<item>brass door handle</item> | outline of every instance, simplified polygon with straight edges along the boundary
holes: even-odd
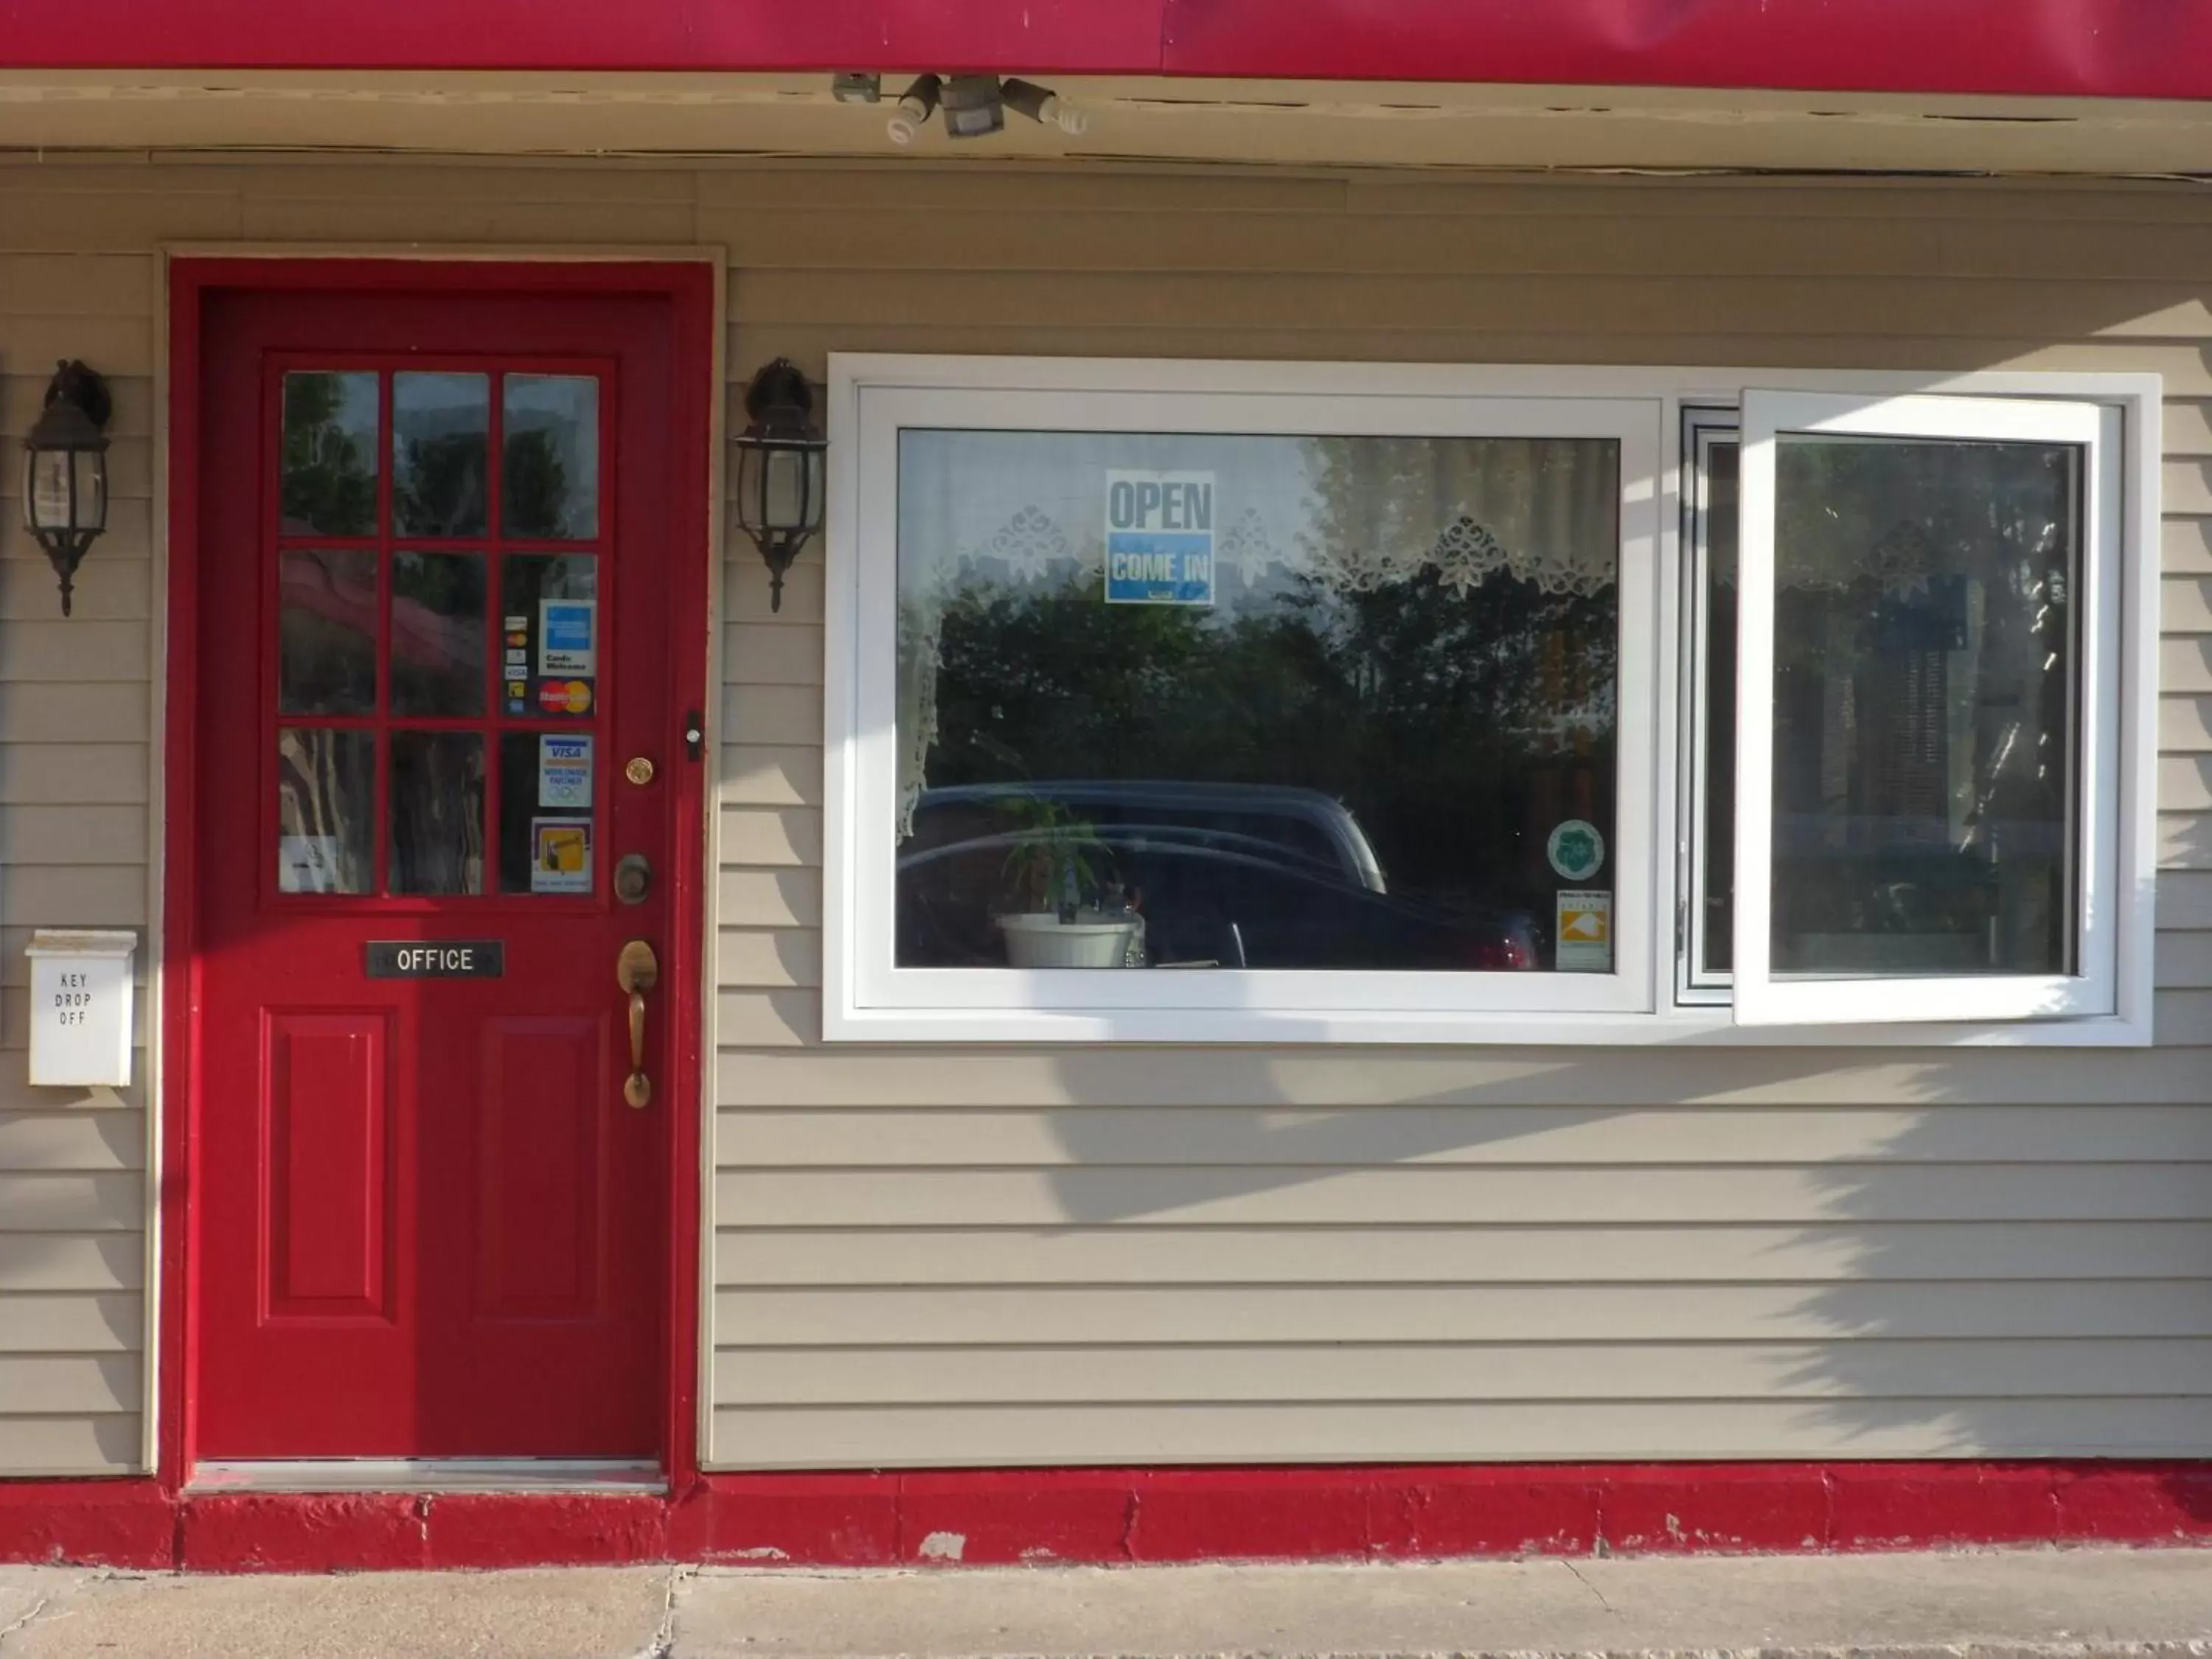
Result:
[[[650,1103],[653,1088],[645,1068],[645,1044],[647,997],[658,982],[658,961],[652,946],[644,939],[633,939],[623,945],[617,960],[617,987],[629,996],[629,1024],[631,1067],[623,1086],[623,1098],[632,1109],[643,1109]]]

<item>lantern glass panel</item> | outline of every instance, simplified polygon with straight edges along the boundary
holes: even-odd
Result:
[[[763,527],[761,495],[762,452],[752,443],[741,441],[736,446],[738,453],[738,473],[735,500],[739,525],[747,533],[757,535]]]
[[[66,451],[35,450],[27,453],[24,497],[27,526],[33,531],[66,529],[70,525],[71,472]]]
[[[807,471],[805,452],[779,447],[764,452],[764,517],[769,528],[790,531],[807,527]]]
[[[72,453],[76,479],[74,528],[81,531],[104,532],[106,500],[104,452],[97,451],[78,451]]]
[[[98,451],[58,448],[30,451],[26,456],[24,498],[26,526],[34,532],[98,532],[104,529],[106,500],[104,456]]]
[[[808,451],[805,457],[807,488],[806,526],[810,533],[818,532],[823,522],[826,501],[826,449],[817,445]]]

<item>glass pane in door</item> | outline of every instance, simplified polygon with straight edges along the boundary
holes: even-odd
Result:
[[[515,538],[592,539],[599,534],[599,384],[596,377],[517,374],[506,377],[503,403],[503,535]]]
[[[503,732],[500,750],[499,886],[506,893],[588,895],[594,890],[596,871],[593,810],[597,781],[596,739],[591,733],[532,731]]]
[[[393,529],[404,537],[452,538],[480,536],[485,532],[490,378],[484,374],[398,373],[393,375]]]
[[[377,696],[375,643],[379,618],[378,560],[373,550],[292,550],[280,556],[278,584],[278,708],[282,714],[298,715],[346,715],[374,713]]]
[[[391,625],[392,713],[413,716],[474,716],[484,712],[486,635],[484,558],[480,555],[403,553],[395,556]]]
[[[287,534],[365,536],[375,534],[379,486],[379,376],[374,372],[293,372],[283,376],[281,528]]]
[[[278,811],[277,887],[287,894],[364,894],[374,890],[375,738],[369,732],[286,726],[277,730]]]
[[[484,891],[483,828],[485,803],[484,740],[479,732],[402,730],[391,734],[390,840],[387,890],[394,895],[474,896]]]
[[[501,598],[505,709],[509,717],[567,719],[591,716],[599,701],[601,635],[597,556],[587,553],[554,556],[511,555],[503,560]]]

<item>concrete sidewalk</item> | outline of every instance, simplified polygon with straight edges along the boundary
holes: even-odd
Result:
[[[2212,1552],[2082,1552],[2000,1554],[1593,1560],[1431,1565],[1015,1570],[846,1574],[657,1568],[337,1577],[149,1577],[70,1570],[0,1567],[0,1659],[445,1659],[446,1655],[501,1659],[761,1659],[761,1656],[1208,1655],[1723,1655],[2070,1659],[2212,1655]]]

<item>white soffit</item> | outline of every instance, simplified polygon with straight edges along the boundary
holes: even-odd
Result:
[[[1431,167],[1816,170],[2118,174],[2212,173],[2212,104],[1410,83],[1057,79],[1055,88],[1090,112],[1091,129],[1079,141],[1012,117],[1004,134],[956,144],[933,122],[910,151],[884,137],[884,107],[840,106],[829,97],[827,76],[265,71],[184,73],[0,70],[0,149],[35,152],[162,149],[730,157],[820,156],[989,161],[1030,158]]]

